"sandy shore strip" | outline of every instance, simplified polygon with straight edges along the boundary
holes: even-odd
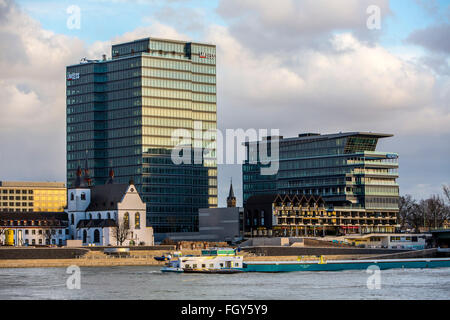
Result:
[[[67,267],[73,265],[81,267],[102,267],[125,266],[162,266],[166,263],[157,261],[153,258],[168,253],[165,251],[147,251],[136,251],[131,253],[131,257],[111,257],[107,256],[101,252],[91,252],[82,258],[74,259],[54,259],[0,260],[0,268],[34,268]],[[243,252],[244,261],[299,261],[300,257],[294,256],[253,256]],[[333,256],[324,256],[325,260],[356,259],[364,257],[359,255],[337,255]],[[182,255],[200,255],[200,250],[185,250]],[[300,260],[307,261],[314,261],[320,259],[315,256],[303,256]],[[371,256],[364,256],[368,258]]]

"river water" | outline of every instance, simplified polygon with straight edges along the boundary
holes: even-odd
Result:
[[[359,270],[332,272],[301,272],[272,274],[250,273],[223,275],[193,274],[164,274],[159,271],[159,267],[84,267],[80,269],[80,289],[68,289],[66,283],[71,274],[66,273],[66,268],[42,268],[0,269],[0,299],[173,299],[200,299],[204,300],[213,299],[270,299],[299,299],[303,300],[318,299],[450,299],[450,268],[434,269],[394,269],[381,271],[379,282],[381,289],[369,289],[367,283],[371,275],[364,270]]]

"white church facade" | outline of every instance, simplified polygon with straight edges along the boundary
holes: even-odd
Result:
[[[132,181],[128,184],[115,184],[113,180],[114,176],[113,170],[110,173],[110,178],[106,185],[90,186],[88,172],[85,174],[86,178],[82,182],[81,175],[81,169],[78,169],[77,178],[72,189],[68,189],[67,193],[68,197],[67,208],[69,236],[68,239],[77,240],[82,240],[83,245],[108,246],[122,246],[143,245],[150,246],[154,245],[153,227],[146,227],[146,205],[142,200]]]

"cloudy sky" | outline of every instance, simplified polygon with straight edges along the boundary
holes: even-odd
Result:
[[[110,55],[110,44],[149,36],[209,42],[217,45],[218,109],[218,128],[279,128],[281,136],[290,137],[302,132],[332,133],[342,131],[366,131],[392,133],[394,137],[380,142],[379,150],[400,153],[400,192],[422,198],[440,192],[441,185],[450,181],[450,0],[283,0],[88,0],[82,1],[48,0],[0,0],[0,180],[32,180],[65,181],[65,66],[78,62],[81,57],[100,58],[103,53]],[[220,166],[219,204],[223,205],[231,175],[240,204],[241,200],[241,174],[238,166]],[[378,6],[381,14],[381,29],[369,29],[367,8],[372,5]],[[67,9],[73,5],[80,7],[80,28],[69,28],[67,22],[70,17]]]

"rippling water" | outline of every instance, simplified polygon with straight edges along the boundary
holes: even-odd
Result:
[[[0,269],[0,299],[402,299],[450,299],[450,268],[434,269],[397,269],[381,271],[381,290],[371,290],[367,289],[367,280],[370,274],[360,270],[333,272],[302,272],[271,274],[248,273],[225,275],[191,274],[164,274],[159,271],[159,267],[112,267],[96,268],[86,267],[81,269],[81,290],[67,290],[66,283],[68,276],[65,268]]]

